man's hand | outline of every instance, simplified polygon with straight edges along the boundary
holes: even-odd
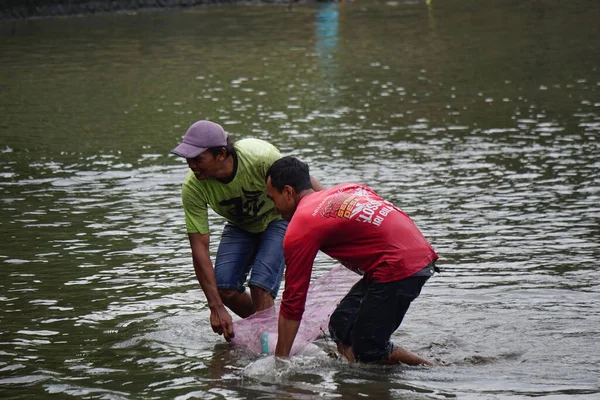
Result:
[[[232,318],[223,305],[221,305],[211,309],[210,321],[213,331],[216,333],[224,336],[225,340],[230,341],[234,336],[232,321]]]

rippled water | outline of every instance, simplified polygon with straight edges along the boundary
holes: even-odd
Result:
[[[103,399],[166,398],[247,399],[262,398],[495,398],[546,397],[596,398],[600,392],[600,243],[600,120],[598,23],[600,7],[596,1],[480,2],[357,2],[298,6],[291,14],[282,6],[242,6],[0,23],[0,237],[0,396],[4,398],[99,398]],[[448,367],[418,368],[354,366],[325,357],[298,358],[278,366],[229,346],[210,330],[205,299],[193,274],[179,197],[179,185],[187,170],[181,161],[167,154],[190,124],[201,117],[220,121],[237,138],[259,136],[311,163],[312,173],[328,186],[353,180],[368,183],[411,215],[439,253],[442,273],[432,278],[393,339],[424,356],[452,363]],[[221,219],[213,215],[213,252],[223,225]],[[315,273],[326,271],[334,262],[319,255]],[[326,349],[332,344],[322,338],[317,345]]]

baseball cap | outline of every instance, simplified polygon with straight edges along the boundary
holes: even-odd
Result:
[[[185,134],[181,143],[170,152],[172,153],[185,158],[193,158],[212,147],[227,146],[227,134],[224,130],[221,125],[207,120],[200,120],[191,125]]]

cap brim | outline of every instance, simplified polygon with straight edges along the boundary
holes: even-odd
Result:
[[[203,152],[207,150],[207,148],[201,148],[190,145],[185,143],[181,143],[170,152],[181,157],[188,158],[195,158]]]

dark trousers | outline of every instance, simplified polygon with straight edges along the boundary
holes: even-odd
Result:
[[[400,325],[412,301],[419,296],[422,287],[430,276],[413,276],[397,281],[382,283],[370,281],[365,277],[355,284],[349,292],[342,300],[330,318],[329,331],[334,341],[352,347],[356,360],[368,363],[373,363],[389,358],[393,349],[393,345],[390,340],[392,334]]]

